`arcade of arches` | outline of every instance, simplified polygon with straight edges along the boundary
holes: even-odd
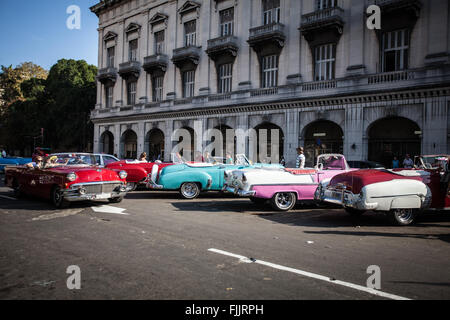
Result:
[[[345,133],[342,126],[332,121],[326,120],[316,120],[307,125],[299,135],[299,142],[294,143],[285,141],[287,136],[284,128],[270,122],[264,122],[254,128],[257,134],[258,147],[257,148],[257,162],[273,162],[274,158],[280,160],[284,157],[289,157],[287,164],[292,166],[296,153],[295,149],[300,145],[304,147],[308,166],[313,166],[317,156],[326,153],[351,153],[356,148],[362,148],[352,160],[369,160],[379,162],[390,168],[394,156],[398,157],[401,163],[407,153],[412,156],[422,154],[422,129],[415,121],[402,117],[386,117],[374,121],[368,127],[366,133],[360,135],[362,143],[355,145]],[[136,159],[138,155],[138,136],[134,130],[128,129],[120,137],[120,145],[115,146],[115,139],[117,139],[111,131],[107,130],[100,135],[98,148],[99,152],[110,154],[118,153],[115,147],[119,147],[119,157],[127,159]],[[182,137],[176,142],[169,141],[171,134],[155,127],[146,133],[139,144],[147,154],[150,161],[159,159],[169,161],[171,151],[166,149],[183,141]],[[196,138],[194,130],[190,127],[185,126],[191,137],[191,144],[180,153],[184,156],[195,160]],[[236,143],[227,140],[226,131],[235,129],[227,125],[220,125],[213,128],[220,130],[225,138],[223,142],[224,150],[229,150],[232,143],[236,149]],[[260,150],[259,142],[263,142],[261,135],[264,129],[267,136],[267,150]],[[260,151],[266,151],[268,156],[261,160]],[[272,135],[273,130],[278,130],[279,135]],[[272,142],[273,137],[277,137],[277,141]],[[251,152],[247,144],[247,152]],[[220,155],[213,152],[213,156]]]

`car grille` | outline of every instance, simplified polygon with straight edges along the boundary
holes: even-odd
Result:
[[[98,184],[82,186],[86,189],[86,193],[91,194],[110,193],[114,191],[117,188],[121,186],[121,184],[117,183],[112,183],[108,184]]]

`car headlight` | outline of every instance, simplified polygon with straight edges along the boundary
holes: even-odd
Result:
[[[77,175],[73,172],[68,174],[67,175],[66,177],[68,181],[72,182],[76,180],[77,179]]]
[[[126,179],[128,174],[127,173],[126,171],[120,171],[119,173],[119,177],[122,179]]]

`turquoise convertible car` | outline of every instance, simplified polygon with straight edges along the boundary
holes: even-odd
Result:
[[[183,198],[188,199],[194,199],[198,197],[202,191],[222,191],[224,187],[224,172],[227,170],[232,170],[258,168],[271,168],[278,169],[284,167],[278,164],[253,164],[243,155],[237,155],[235,164],[193,163],[186,163],[165,167],[158,175],[158,166],[154,165],[151,173],[148,178],[147,187],[151,189],[162,190],[178,190]]]

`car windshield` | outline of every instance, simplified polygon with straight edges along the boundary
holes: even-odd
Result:
[[[82,154],[59,154],[61,155],[50,156],[50,158],[57,156],[56,160],[52,162],[55,166],[59,166],[63,165],[67,166],[84,165],[95,165],[95,163],[93,163],[93,159],[90,155]]]
[[[237,156],[236,154],[236,159],[235,163],[236,165],[245,166],[250,166],[251,164],[247,157],[246,156],[242,154],[238,154]]]
[[[318,159],[318,168],[322,167],[323,170],[345,170],[347,169],[347,165],[344,157],[340,155],[320,155]]]
[[[443,155],[439,155],[437,156],[429,156],[417,157],[415,160],[416,164],[415,162],[416,167],[420,167],[418,168],[424,167],[428,169],[437,168],[444,170],[448,170],[448,156]]]

